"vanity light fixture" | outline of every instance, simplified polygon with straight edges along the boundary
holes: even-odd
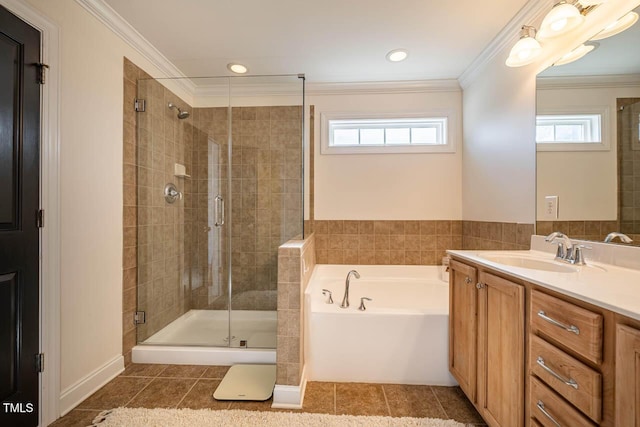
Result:
[[[394,49],[386,54],[386,59],[392,62],[399,62],[405,60],[408,56],[408,51],[404,49]]]
[[[575,61],[583,57],[590,52],[598,46],[595,44],[582,44],[575,49],[569,52],[553,64],[555,66],[560,65],[564,65]]]
[[[245,66],[241,64],[237,63],[229,63],[228,65],[227,63],[227,68],[232,72],[238,74],[244,74],[248,72],[248,68]]]
[[[628,13],[621,18],[606,27],[599,33],[590,40],[599,40],[613,36],[622,32],[634,25],[638,20],[639,16],[638,13],[632,11]]]
[[[506,61],[506,65],[510,67],[520,67],[532,63],[542,50],[540,43],[535,39],[536,32],[535,28],[530,26],[522,26],[521,31],[520,38],[511,50],[508,58]]]
[[[542,22],[538,35],[539,39],[548,39],[557,37],[567,33],[581,25],[584,21],[584,17],[576,4],[570,4],[563,0],[557,3],[545,17]]]

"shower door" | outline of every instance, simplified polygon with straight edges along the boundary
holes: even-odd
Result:
[[[137,137],[135,147],[137,176],[135,198],[127,202],[135,207],[137,239],[137,340],[139,344],[193,346],[229,346],[229,276],[228,227],[225,221],[225,200],[228,196],[229,135],[228,78],[188,79],[190,84],[205,86],[216,93],[211,107],[195,108],[177,96],[172,88],[181,89],[180,79],[148,79],[137,80],[137,93],[139,110],[136,114]]]
[[[190,105],[175,94],[183,86],[180,79],[139,79],[137,88],[140,110],[136,115],[137,135],[135,146],[137,179],[133,198],[125,200],[125,210],[135,211],[138,322],[137,338],[138,344],[256,348],[275,348],[277,321],[278,247],[289,239],[302,237],[303,89],[304,80],[295,76],[190,78],[187,83],[196,88],[197,108]]]
[[[230,223],[231,231],[230,248],[231,258],[230,295],[231,293],[230,314],[231,347],[276,348],[277,325],[278,247],[289,240],[302,237],[303,214],[302,208],[303,120],[303,93],[304,79],[294,75],[280,76],[232,77],[230,81],[230,97],[232,129],[230,151],[231,164],[229,173],[231,177]]]

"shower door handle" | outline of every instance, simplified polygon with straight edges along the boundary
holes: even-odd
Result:
[[[214,200],[214,211],[215,221],[214,226],[219,227],[223,225],[225,220],[224,204],[224,200],[222,196],[217,195]]]

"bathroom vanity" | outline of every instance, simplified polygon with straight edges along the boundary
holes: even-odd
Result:
[[[523,426],[640,426],[639,406],[636,396],[640,396],[640,270],[586,260],[587,266],[574,266],[554,260],[553,248],[534,235],[533,247],[543,251],[450,251],[450,327],[449,368],[464,392],[490,426],[514,427]],[[601,258],[608,256],[595,247],[593,253],[600,251]],[[627,251],[622,257],[630,258]]]

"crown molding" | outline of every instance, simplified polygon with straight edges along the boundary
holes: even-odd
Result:
[[[387,94],[410,93],[445,92],[453,92],[461,90],[460,85],[456,79],[444,79],[440,80],[423,80],[401,81],[382,81],[360,82],[313,82],[307,84],[307,92],[311,95],[345,95],[368,94]]]
[[[581,76],[555,77],[538,77],[536,82],[537,90],[543,90],[568,89],[584,89],[607,88],[615,88],[640,87],[640,74],[630,74],[626,75],[607,75]]]
[[[185,79],[177,79],[172,82],[176,88],[193,97],[196,86],[178,68],[145,38],[129,23],[103,0],[76,0],[76,2],[95,17],[157,68],[161,75],[156,77],[184,77]]]
[[[554,4],[554,0],[529,0],[522,8],[508,23],[474,60],[460,76],[458,79],[460,86],[464,89],[468,88],[490,61],[494,58],[508,46],[513,44],[518,40],[520,31],[522,25],[532,25],[537,24]]]
[[[447,92],[461,92],[461,87],[456,79],[447,80],[384,81],[360,82],[311,82],[307,80],[305,90],[306,96],[339,95],[389,94]],[[196,86],[194,93],[194,105],[205,105],[211,100],[227,98],[230,94],[232,98],[251,97],[276,97],[297,96],[301,95],[301,84],[296,82],[289,83],[267,84],[262,83],[256,84],[245,84],[229,88],[227,84],[204,86]]]

